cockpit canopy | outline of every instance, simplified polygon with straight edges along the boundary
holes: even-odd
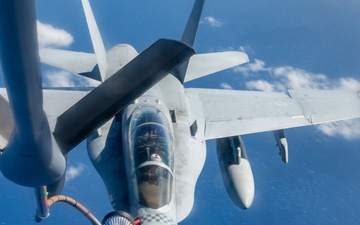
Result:
[[[136,191],[135,194],[138,202],[142,205],[150,208],[157,209],[162,207],[170,203],[172,195],[173,177],[172,173],[167,167],[156,162],[149,162],[151,163],[146,163],[137,169],[133,178],[133,183]]]
[[[172,138],[169,131],[163,126],[159,124],[153,123],[146,123],[138,126],[132,133],[130,137],[130,145],[134,151],[134,167],[137,168],[141,164],[147,161],[154,161],[161,162],[172,168]]]
[[[173,172],[173,136],[171,132],[170,125],[165,115],[158,109],[150,106],[146,107],[142,106],[141,108],[135,109],[132,115],[130,126],[129,144],[130,152],[132,159],[132,168],[134,192],[139,203],[143,206],[156,209],[164,206],[170,203],[172,195],[173,179],[172,170]]]

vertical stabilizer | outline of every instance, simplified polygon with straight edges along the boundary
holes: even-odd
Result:
[[[196,0],[193,7],[192,11],[187,23],[186,27],[182,36],[181,41],[191,46],[193,46],[200,19],[204,3],[205,0]]]
[[[101,76],[102,81],[106,80],[107,61],[107,57],[106,52],[100,33],[95,19],[90,5],[89,0],[81,0],[82,3],[87,23],[91,38],[93,46],[95,52],[98,65]]]
[[[205,0],[196,0],[192,9],[191,14],[189,18],[186,26],[182,36],[181,41],[191,46],[193,46],[197,31],[202,11]],[[188,59],[186,62],[185,62],[174,71],[174,75],[183,83],[184,83],[186,73],[189,61]]]

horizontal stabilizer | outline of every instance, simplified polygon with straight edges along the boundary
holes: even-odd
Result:
[[[4,97],[0,95],[0,149],[3,149],[7,144],[14,127],[14,122],[12,114],[9,103]]]
[[[83,76],[97,80],[101,81],[100,73],[98,69],[94,70],[94,69],[97,64],[97,60],[95,54],[90,53],[78,52],[64,50],[44,48],[40,48],[39,53],[41,62],[73,73],[80,74],[87,74]]]
[[[219,71],[227,69],[232,67],[246,63],[249,61],[247,54],[240,52],[232,51],[227,52],[210,53],[204,54],[196,54],[190,58],[185,78],[185,82],[200,78]]]
[[[118,112],[140,96],[174,69],[194,54],[194,50],[189,46],[183,43],[176,41],[160,39],[123,67],[117,72],[74,105],[58,117],[54,135],[58,143],[64,154],[66,154],[80,142],[110,119]]]
[[[43,89],[43,105],[46,116],[47,117],[51,132],[53,132],[55,128],[57,118],[68,109],[95,88],[92,88],[67,87],[69,88],[57,88]],[[6,135],[1,133],[11,133],[12,129],[13,129],[11,125],[6,124],[10,122],[13,123],[12,114],[8,114],[10,110],[6,104],[8,104],[8,97],[7,92],[5,88],[0,88],[0,135],[6,138]],[[1,100],[2,97],[5,100]]]

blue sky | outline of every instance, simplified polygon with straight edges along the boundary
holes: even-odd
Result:
[[[251,1],[223,0],[225,1],[206,1],[194,48],[198,53],[231,50],[244,51],[249,55],[250,63],[186,84],[193,87],[263,90],[268,91],[284,91],[289,88],[296,89],[341,89],[360,90],[359,62],[360,58],[360,2],[355,0],[323,0],[315,1],[305,0],[277,1],[255,0]],[[271,132],[243,137],[255,178],[256,191],[253,205],[247,212],[236,208],[226,194],[222,181],[213,140],[207,144],[208,150],[207,161],[198,183],[194,208],[191,214],[182,224],[358,224],[360,220],[360,150],[360,120],[335,124],[286,130],[289,147],[289,165],[282,164]],[[122,0],[98,1],[91,2],[107,50],[117,43],[130,43],[140,52],[159,38],[180,38],[192,5],[192,1],[175,1],[163,0],[143,1],[135,0],[130,2]],[[36,0],[40,45],[47,47],[57,47],[79,51],[93,52],[80,0],[44,1]],[[85,144],[81,145],[70,154],[67,183],[63,192],[84,204],[100,219],[111,210],[103,184],[87,158]],[[17,186],[0,176],[2,190],[0,194],[1,208],[0,224],[34,224],[35,200],[31,189]],[[43,224],[88,224],[86,220],[69,206],[60,203],[52,208],[50,218]],[[69,73],[44,66],[43,71],[45,85],[97,85],[92,81],[76,78]]]

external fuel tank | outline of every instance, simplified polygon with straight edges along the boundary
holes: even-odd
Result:
[[[255,188],[253,175],[250,164],[248,160],[245,148],[243,142],[239,136],[231,137],[221,138],[216,140],[217,154],[221,171],[224,184],[227,192],[229,196],[234,203],[241,208],[246,209],[250,207],[253,201],[254,197]]]

